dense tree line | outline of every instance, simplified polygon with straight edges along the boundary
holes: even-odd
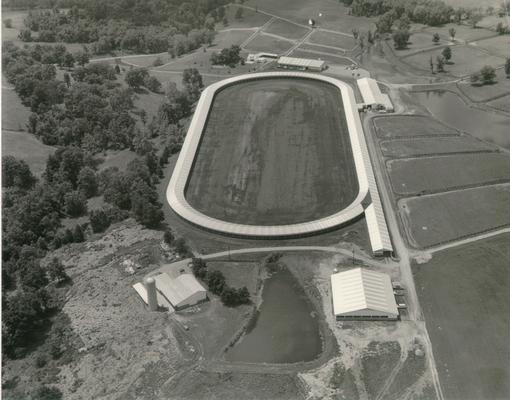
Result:
[[[250,295],[246,286],[236,289],[227,285],[225,278],[222,272],[217,270],[209,270],[204,260],[199,258],[192,258],[192,271],[195,276],[205,282],[212,293],[220,296],[222,303],[229,307],[235,307],[239,305],[250,303]]]
[[[55,6],[51,9],[30,11],[24,22],[26,28],[20,34],[20,39],[26,41],[36,40],[46,42],[89,43],[96,54],[110,53],[115,50],[122,50],[140,53],[150,53],[168,51],[174,55],[179,55],[199,47],[203,44],[210,44],[214,36],[214,25],[224,17],[226,0],[140,0],[129,2],[122,0],[114,0],[106,2],[97,0],[67,1],[73,4],[69,10],[64,11]]]
[[[224,48],[218,53],[216,52],[212,54],[210,60],[213,65],[224,65],[228,66],[232,68],[236,66],[242,59],[240,55],[241,48],[237,45],[233,45],[229,48]]]

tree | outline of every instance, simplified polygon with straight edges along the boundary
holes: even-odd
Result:
[[[198,278],[203,280],[206,276],[208,271],[207,269],[207,265],[203,259],[199,258],[192,258],[191,266],[193,274]]]
[[[224,25],[225,27],[228,26],[229,21],[228,20],[227,16],[225,15],[222,20],[223,27]]]
[[[84,51],[79,51],[74,54],[74,58],[76,62],[79,65],[83,67],[84,66],[89,62],[89,53]]]
[[[34,400],[63,400],[63,396],[62,392],[56,387],[42,386],[37,389],[36,389],[32,395],[31,399]]]
[[[87,203],[84,194],[78,191],[72,191],[64,196],[64,200],[65,212],[71,217],[78,217],[84,215],[87,211]]]
[[[29,29],[23,29],[19,31],[18,37],[19,39],[24,42],[28,42],[32,41],[31,30]]]
[[[444,72],[444,68],[445,60],[442,56],[438,56],[436,57],[436,61],[437,71],[440,72]]]
[[[456,29],[452,27],[452,28],[449,29],[449,34],[452,41],[456,40],[455,39],[456,31]]]
[[[494,68],[491,66],[485,65],[480,71],[481,80],[484,85],[493,83],[496,77],[496,73]]]
[[[404,14],[396,23],[397,29],[401,30],[405,30],[408,31],[411,27],[411,22],[407,14]]]
[[[397,31],[393,33],[393,37],[394,45],[396,49],[403,49],[407,47],[407,43],[409,39],[410,35],[408,31],[404,30],[397,30]]]
[[[63,76],[64,77],[64,81],[68,89],[70,87],[71,83],[71,78],[68,72],[65,72]]]
[[[68,68],[72,68],[74,65],[75,61],[74,57],[71,53],[67,52],[66,52],[64,56],[63,61],[62,63],[64,67]]]
[[[125,80],[127,84],[131,87],[135,89],[137,89],[144,85],[145,81],[149,78],[149,74],[147,69],[145,68],[136,68],[130,70],[126,73]]]
[[[93,169],[87,166],[80,170],[78,177],[77,186],[78,190],[84,194],[88,198],[96,196],[98,192],[98,183],[96,175]]]
[[[82,226],[78,224],[77,224],[74,229],[73,232],[73,242],[76,243],[80,243],[85,241],[85,237]]]
[[[382,33],[389,33],[392,31],[392,27],[395,20],[395,16],[393,12],[387,12],[380,16],[376,22],[376,26],[377,32]]]
[[[183,75],[182,82],[186,89],[188,95],[192,103],[193,102],[197,101],[200,96],[200,92],[203,87],[203,80],[201,75],[196,68],[188,68],[183,71]]]
[[[434,72],[434,64],[432,56],[431,55],[429,62],[430,67],[432,75]]]
[[[27,163],[22,160],[18,160],[12,156],[2,156],[2,187],[16,187],[20,189],[27,190],[33,187],[36,181],[36,179],[31,172]]]
[[[496,27],[496,32],[501,35],[508,33],[509,29],[508,26],[503,25],[503,23],[499,21]]]
[[[213,293],[220,296],[225,286],[225,278],[222,272],[220,271],[214,270],[216,271],[211,271],[207,273],[206,279],[209,290]]]
[[[434,44],[438,44],[440,40],[440,36],[437,32],[433,34],[432,40]]]
[[[160,81],[155,77],[154,76],[150,76],[146,78],[144,82],[144,86],[151,91],[155,93],[160,93],[162,85]]]
[[[3,20],[3,21],[5,28],[9,28],[8,29],[12,28],[12,19],[8,18],[6,19]]]
[[[510,58],[508,58],[506,59],[505,68],[505,73],[507,77],[510,77]]]
[[[238,289],[227,287],[225,287],[221,294],[221,299],[223,304],[229,307],[235,307],[239,305],[246,304],[250,302],[250,296],[247,288],[245,287]]]
[[[166,244],[170,246],[172,246],[174,242],[175,238],[171,230],[170,229],[166,229],[164,233],[163,239]]]
[[[46,268],[49,276],[50,280],[58,283],[61,282],[67,281],[69,278],[61,261],[56,257],[54,257],[48,264]]]
[[[241,20],[243,17],[243,8],[239,7],[238,7],[235,13],[235,19],[237,20]]]
[[[446,61],[448,63],[452,56],[452,51],[450,47],[448,46],[443,49],[441,55],[442,53],[442,55]]]
[[[472,27],[472,28],[476,28],[478,23],[483,19],[483,15],[481,13],[477,12],[472,12],[469,18],[469,21]]]
[[[175,240],[174,244],[176,252],[182,257],[187,257],[190,253],[189,249],[184,239],[185,238],[179,238]]]
[[[359,35],[359,30],[357,28],[353,28],[352,30],[352,34],[355,40],[357,40],[357,39]]]
[[[100,209],[96,210],[91,210],[89,217],[91,226],[94,233],[102,232],[109,227],[111,222],[106,213],[104,209]]]

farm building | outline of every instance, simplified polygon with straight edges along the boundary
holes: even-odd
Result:
[[[393,249],[382,206],[379,201],[376,208],[375,203],[370,204],[365,210],[365,215],[372,251],[375,256],[381,256],[390,255],[393,253]]]
[[[385,274],[372,271],[362,268],[357,268],[331,275],[333,311],[337,321],[346,320],[397,320],[399,315],[393,291],[391,280],[389,276]]]
[[[394,108],[390,98],[388,95],[381,92],[376,80],[369,78],[362,78],[357,80],[357,84],[363,98],[365,105],[373,109],[381,109],[385,110],[389,112],[393,112]]]
[[[278,67],[288,69],[296,69],[306,71],[306,70],[311,71],[315,71],[319,72],[325,70],[326,66],[325,62],[321,60],[317,60],[301,58],[287,57],[283,56],[278,59]]]
[[[154,279],[157,292],[157,300],[160,307],[168,308],[170,311],[183,309],[201,302],[207,300],[207,291],[197,280],[192,274],[183,273],[172,279],[166,272],[152,277]],[[141,282],[133,286],[133,287],[147,304],[148,302],[148,297],[146,288]]]

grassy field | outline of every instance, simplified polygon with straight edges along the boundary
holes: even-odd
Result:
[[[48,156],[56,150],[54,147],[42,144],[35,136],[26,132],[15,132],[7,130],[2,130],[2,156],[6,155],[10,155],[23,160],[27,162],[31,170],[36,176],[40,176],[45,169]]]
[[[429,136],[432,137],[439,135],[443,136],[450,135],[450,136],[459,135],[459,132],[442,124],[431,117],[419,115],[405,115],[401,116],[394,116],[373,118],[373,122],[379,138],[386,138],[390,139],[397,138],[405,138]]]
[[[288,50],[293,46],[293,41],[282,40],[271,36],[260,34],[253,39],[245,46],[246,50],[254,52],[266,52],[280,54],[284,53]]]
[[[264,25],[271,17],[262,13],[255,12],[255,10],[247,9],[243,7],[243,15],[241,19],[235,19],[235,14],[240,6],[233,4],[231,4],[227,7],[226,14],[229,22],[227,27],[217,26],[217,29],[223,29],[236,28],[259,27]]]
[[[498,96],[501,96],[506,94],[510,94],[510,78],[507,78],[503,68],[499,68],[501,69],[496,70],[496,82],[495,84],[479,86],[474,86],[466,79],[458,83],[458,88],[472,100],[478,102],[486,101]]]
[[[311,36],[306,41],[315,44],[337,47],[342,48],[346,50],[350,50],[355,47],[356,43],[353,37],[317,30],[315,30]]]
[[[383,155],[387,157],[408,157],[420,155],[443,154],[462,152],[493,151],[498,148],[488,143],[481,141],[469,136],[461,136],[459,137],[421,138],[394,140],[389,140],[381,141],[380,145]]]
[[[233,45],[240,45],[251,35],[256,31],[252,30],[232,30],[230,31],[225,31],[217,33],[217,34],[213,42],[213,47],[219,49],[227,48]]]
[[[340,55],[331,54],[331,50],[329,49],[323,50],[325,49],[309,46],[303,45],[291,52],[290,56],[295,57],[301,57],[311,59],[318,59],[323,60],[330,64],[347,65],[351,65],[352,61]],[[320,50],[320,53],[315,52]]]
[[[122,61],[127,63],[136,65],[140,67],[152,68],[154,67],[154,63],[158,58],[164,64],[173,60],[168,53],[164,53],[156,55],[150,55],[143,57],[131,57],[127,56],[121,58]]]
[[[216,96],[188,184],[186,196],[192,206],[210,216],[238,223],[251,224],[283,224],[309,221],[335,213],[352,202],[358,191],[358,184],[352,157],[352,150],[344,116],[336,111],[343,106],[340,94],[332,85],[303,80],[268,79],[263,81],[248,82],[225,88]]]
[[[510,46],[510,35],[500,35],[498,36],[487,39],[481,40],[473,44],[474,45],[488,51],[492,54],[500,56],[506,58],[510,56],[509,52]]]
[[[505,96],[487,103],[488,105],[497,109],[505,111],[509,113],[510,113],[510,94]]]
[[[411,243],[416,247],[427,247],[450,241],[510,224],[510,213],[508,213],[508,200],[510,196],[510,186],[506,184],[462,190],[403,200],[399,203],[399,209]]]
[[[287,22],[287,21],[276,19],[264,29],[264,33],[265,32],[285,37],[286,38],[296,40],[301,38],[306,35],[310,31],[307,28]]]
[[[483,66],[488,65],[495,67],[503,65],[505,61],[504,58],[491,55],[473,46],[465,45],[467,46],[456,46],[452,48],[452,58],[449,64],[445,65],[445,70],[446,72],[458,77],[465,76],[480,70]],[[431,56],[435,60],[441,53],[442,49],[436,49],[415,54],[404,58],[405,61],[415,67],[426,70],[430,69],[429,65]]]
[[[422,49],[433,48],[433,47],[448,43],[450,39],[448,36],[441,36],[440,42],[438,44],[434,44],[432,40],[434,34],[427,32],[416,32],[411,35],[406,49],[399,50],[395,50],[395,53],[399,56],[405,56],[412,53],[422,50]]]
[[[427,264],[413,266],[416,287],[427,324],[427,329],[430,335],[443,392],[446,399],[510,399],[510,342],[507,335],[510,330],[510,303],[508,299],[510,252],[510,234],[503,234],[492,238],[436,253]]]
[[[494,35],[495,33],[487,29],[479,28],[473,29],[472,27],[465,25],[458,25],[454,23],[450,23],[442,26],[434,27],[427,27],[422,31],[432,34],[439,33],[442,38],[449,39],[449,29],[454,28],[456,31],[455,40],[461,42],[471,41],[489,37]]]
[[[2,88],[2,128],[12,130],[25,130],[28,119],[31,113],[30,109],[23,105],[20,99],[14,90]],[[2,85],[7,88],[12,87],[3,76],[2,81]]]
[[[474,153],[445,156],[436,156],[423,158],[391,160],[386,164],[394,193],[405,195],[443,191],[447,189],[478,185],[486,183],[506,181],[510,180],[510,155],[505,153]]]

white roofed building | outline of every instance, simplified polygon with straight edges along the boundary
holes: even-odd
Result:
[[[357,268],[331,275],[333,311],[337,321],[346,320],[397,320],[399,315],[390,277],[386,274],[368,270],[363,268]]]
[[[183,274],[179,275],[175,278],[171,278],[168,274],[164,273],[154,276],[157,290],[169,301],[176,310],[191,306],[207,299],[207,291],[192,274]]]
[[[306,70],[313,71],[319,71],[317,72],[323,71],[326,67],[325,61],[319,60],[290,57],[283,56],[278,59],[278,67],[288,69],[296,69],[306,71]]]
[[[392,112],[394,111],[394,108],[390,98],[387,94],[381,92],[376,80],[369,78],[362,78],[357,80],[357,84],[363,98],[365,105],[371,107],[369,108],[377,109],[381,108],[387,111]]]

